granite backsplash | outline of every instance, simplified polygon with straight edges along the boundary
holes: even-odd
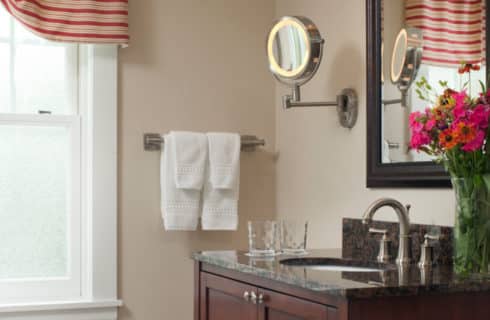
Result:
[[[381,235],[370,234],[368,230],[371,227],[388,230],[388,236],[391,241],[391,256],[394,261],[398,251],[399,224],[394,222],[374,221],[368,226],[363,224],[361,219],[357,219],[343,218],[342,248],[342,257],[347,258],[359,259],[366,261],[375,261],[378,254],[380,245],[379,242]],[[412,259],[416,263],[420,257],[420,247],[424,240],[424,235],[428,233],[432,235],[441,235],[440,240],[433,242],[434,246],[434,259],[440,264],[451,264],[453,251],[452,238],[453,228],[444,226],[411,224],[410,230]]]

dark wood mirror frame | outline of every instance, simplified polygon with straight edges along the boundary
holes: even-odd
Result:
[[[421,162],[393,163],[383,164],[381,161],[381,114],[382,110],[381,105],[381,10],[381,0],[366,0],[367,63],[367,188],[403,187],[412,188],[446,188],[451,187],[449,176],[441,165],[430,162]],[[486,9],[487,25],[489,25],[490,7],[490,0],[486,0]],[[487,66],[489,67],[490,56],[490,46],[486,45]],[[486,28],[486,39],[489,39],[490,33],[490,28]],[[489,80],[490,68],[487,67],[487,78]]]

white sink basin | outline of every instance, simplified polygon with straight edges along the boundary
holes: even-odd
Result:
[[[327,271],[348,272],[375,272],[384,271],[381,269],[370,268],[360,267],[346,266],[330,265],[309,265],[305,266],[301,266],[312,270]]]
[[[287,259],[280,261],[281,264],[286,265],[292,267],[305,268],[309,270],[327,271],[334,272],[358,272],[362,273],[371,272],[377,272],[385,270],[387,268],[386,264],[363,262],[343,259],[329,258],[325,258],[306,257],[302,258],[297,258]]]

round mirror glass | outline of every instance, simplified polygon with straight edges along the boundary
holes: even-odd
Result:
[[[316,71],[320,63],[321,59],[323,41],[317,28],[313,22],[307,18],[295,16],[285,16],[280,19],[272,28],[269,34],[267,42],[267,51],[270,70],[278,80],[289,85],[301,85],[310,79]]]
[[[394,84],[397,84],[400,90],[408,90],[408,89],[416,76],[421,63],[422,53],[423,38],[421,30],[416,28],[407,28],[401,30],[396,38],[393,48],[391,66],[391,79]]]
[[[281,70],[293,74],[299,71],[306,63],[308,58],[306,33],[298,27],[291,24],[287,24],[278,29],[273,41],[273,54],[275,62],[276,62]]]
[[[393,83],[397,83],[401,76],[405,62],[406,57],[407,45],[407,33],[405,29],[402,29],[396,38],[394,46],[392,55],[391,74],[391,79]]]

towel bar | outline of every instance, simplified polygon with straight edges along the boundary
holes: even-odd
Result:
[[[144,151],[157,151],[161,150],[164,141],[161,135],[156,133],[144,133]],[[265,146],[265,140],[257,137],[253,135],[241,135],[241,147],[242,151],[255,151],[256,147],[261,146]]]

